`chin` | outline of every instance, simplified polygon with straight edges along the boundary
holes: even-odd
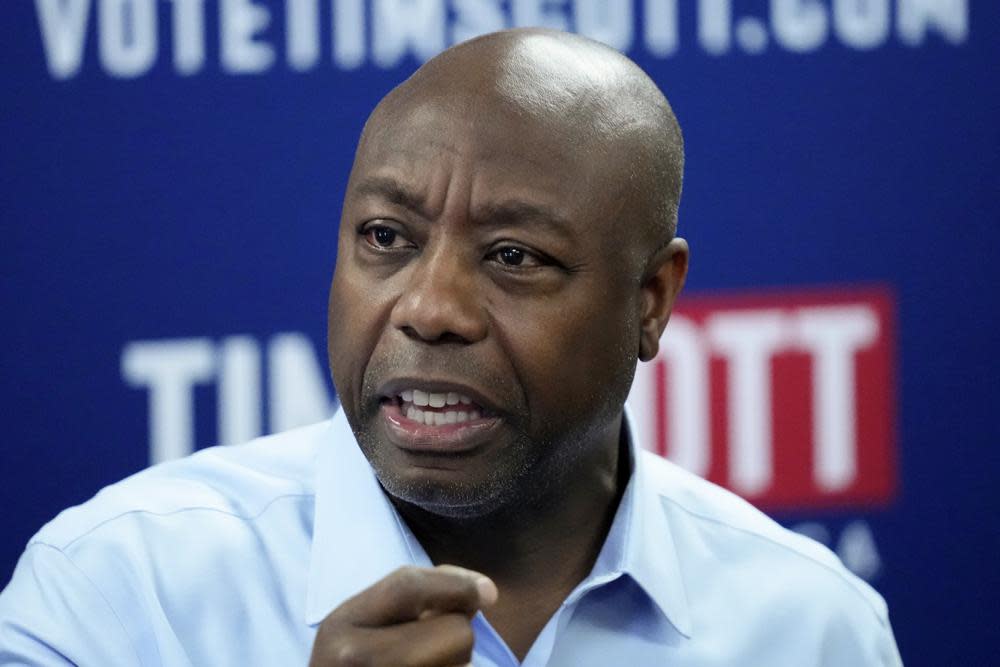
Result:
[[[473,483],[467,480],[448,479],[455,471],[432,470],[411,471],[404,475],[384,474],[377,471],[377,476],[383,488],[394,500],[438,516],[457,519],[482,517],[494,513],[510,502],[512,494],[497,488],[496,482]]]
[[[526,440],[516,439],[511,443],[503,443],[494,448],[478,449],[467,456],[445,457],[415,456],[399,449],[383,438],[374,430],[365,430],[359,433],[358,441],[384,491],[396,502],[445,518],[477,518],[504,512],[525,503],[547,483],[546,475],[539,479],[537,462],[530,458],[531,447],[526,446]]]

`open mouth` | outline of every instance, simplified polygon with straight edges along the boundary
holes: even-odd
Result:
[[[491,416],[488,411],[464,394],[453,392],[429,392],[418,389],[405,389],[386,400],[398,408],[402,416],[411,421],[429,426],[440,426],[461,424],[477,421]]]

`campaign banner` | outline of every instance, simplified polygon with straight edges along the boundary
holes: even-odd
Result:
[[[629,403],[642,445],[746,498],[787,526],[821,541],[884,596],[906,665],[991,664],[994,619],[987,612],[1000,591],[993,560],[1000,544],[992,510],[1000,506],[1000,377],[994,361],[998,327],[996,248],[1000,246],[1000,3],[963,0],[25,0],[3,4],[0,105],[0,314],[0,404],[6,428],[0,452],[1,586],[33,532],[61,511],[125,476],[212,445],[228,445],[326,418],[338,404],[327,370],[325,322],[342,196],[363,121],[382,96],[443,48],[490,30],[523,25],[568,29],[601,41],[632,57],[667,94],[684,131],[686,162],[678,231],[691,246],[691,271],[655,360],[639,365]],[[943,639],[937,609],[945,609],[956,639]]]

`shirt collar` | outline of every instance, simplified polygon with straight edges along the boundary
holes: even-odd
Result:
[[[637,432],[636,423],[626,406],[625,421],[629,455],[632,468],[630,477],[607,537],[588,580],[607,580],[619,575],[627,575],[646,593],[660,611],[682,636],[691,637],[692,623],[676,545],[661,496],[650,479],[649,453],[644,452],[637,443],[643,441]]]
[[[358,446],[343,410],[338,410],[330,423],[329,439],[317,458],[315,510],[307,592],[306,622],[311,625],[319,624],[327,614],[349,598],[373,584],[401,566],[418,563],[421,559],[411,551],[408,530],[385,495],[365,457]]]
[[[401,566],[409,564],[430,565],[429,558],[390,503],[358,446],[343,411],[339,410],[330,423],[329,442],[318,455],[315,511],[307,595],[306,620],[311,626],[320,623],[331,610]],[[662,614],[685,638],[691,635],[691,620],[675,545],[662,501],[648,479],[647,463],[636,444],[635,423],[625,409],[632,472],[611,527],[591,574],[577,589],[572,597],[626,574],[648,595]]]

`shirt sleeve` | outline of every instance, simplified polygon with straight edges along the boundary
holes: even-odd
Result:
[[[902,662],[888,617],[884,610],[884,603],[874,619],[870,609],[857,609],[838,615],[828,627],[823,641],[824,649],[821,664],[825,667],[838,667],[842,665],[856,665],[860,667],[902,667]]]
[[[122,665],[141,665],[140,660],[118,615],[95,584],[63,551],[47,544],[35,542],[29,546],[20,559],[10,582],[0,595],[0,664],[7,666],[101,665],[111,667]]]
[[[902,667],[903,663],[891,628],[887,626],[886,631],[883,635],[880,644],[880,653],[882,660],[882,664],[888,667]]]

